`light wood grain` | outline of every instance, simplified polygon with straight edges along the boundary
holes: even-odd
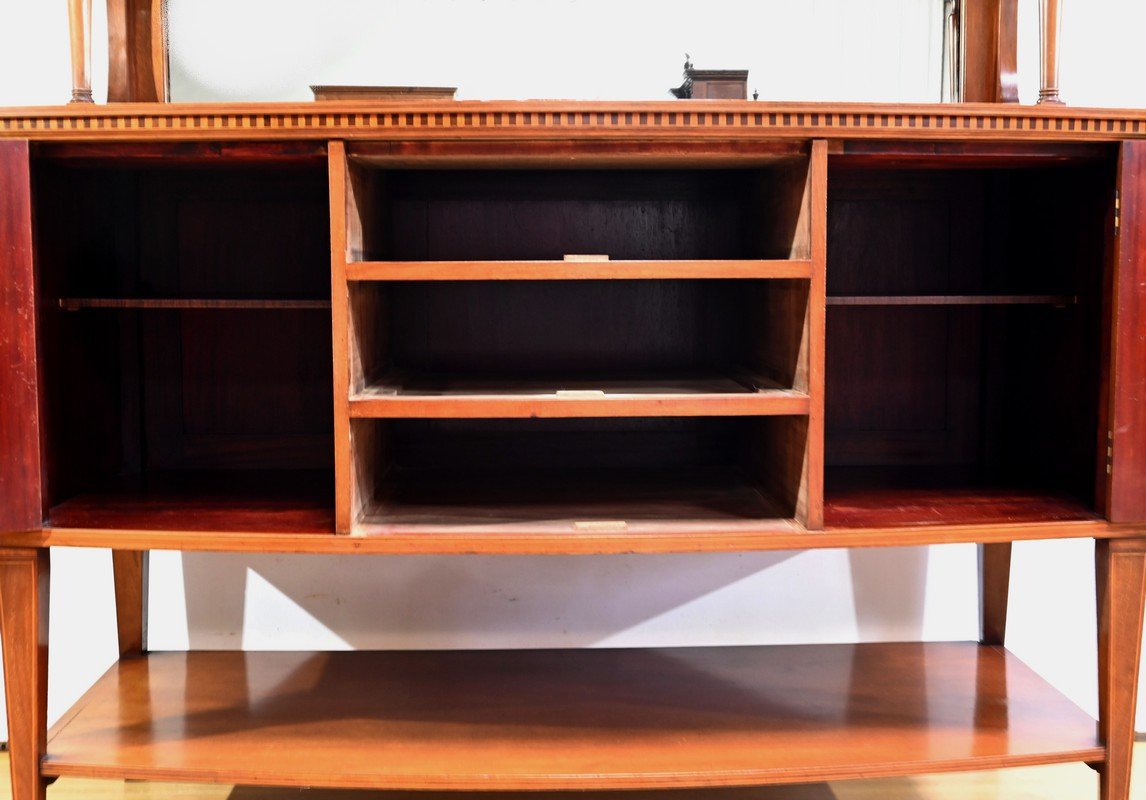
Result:
[[[120,662],[100,683],[76,716],[51,739],[43,768],[46,775],[209,781],[224,779],[253,784],[442,789],[648,788],[751,785],[1102,759],[1093,721],[1008,653],[967,643],[645,650],[502,651],[374,653],[169,653]]]
[[[979,544],[980,641],[984,644],[1001,645],[1005,644],[1009,597],[1012,550],[1012,543]]]
[[[508,378],[504,380],[424,379],[388,375],[350,396],[350,416],[368,418],[513,418],[784,415],[808,414],[811,399],[804,392],[781,388],[766,380],[668,375],[660,378],[595,380],[587,379],[551,382]]]
[[[148,599],[149,575],[149,553],[145,551],[129,551],[113,550],[112,555],[119,651],[121,656],[139,655],[147,651]]]
[[[1100,800],[1125,800],[1129,799],[1140,656],[1142,644],[1144,605],[1146,598],[1146,540],[1135,540],[1123,543],[1098,542],[1095,548],[1098,621],[1100,736],[1106,747],[1106,759],[1100,770]]]
[[[13,800],[44,800],[46,785],[40,774],[40,761],[46,750],[47,722],[49,555],[47,550],[0,550],[0,639],[2,643]]]
[[[348,176],[345,146],[341,141],[331,141],[328,147],[328,172],[330,213],[332,343],[334,460],[335,495],[334,508],[335,529],[342,533],[349,532],[353,523],[354,485],[349,404],[351,372],[349,289],[346,280],[348,237],[356,235],[349,228],[349,220],[357,218],[357,212],[349,209],[353,196]]]
[[[416,280],[586,280],[609,279],[690,279],[721,278],[730,279],[809,278],[813,269],[809,260],[717,260],[635,261],[618,259],[603,261],[426,261],[414,262],[392,261],[370,261],[352,262],[347,265],[347,279],[353,281]]]

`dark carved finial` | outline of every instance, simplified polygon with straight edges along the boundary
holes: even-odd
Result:
[[[691,62],[690,58],[690,54],[686,53],[685,55],[684,70],[686,73],[693,68],[693,64]]]
[[[754,101],[758,100],[759,94],[758,90],[754,89],[752,96],[752,98]]]

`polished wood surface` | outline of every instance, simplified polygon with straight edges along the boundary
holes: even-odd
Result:
[[[68,0],[67,10],[68,16],[72,87],[71,96],[71,103],[92,103],[91,66],[91,28],[92,0]]]
[[[235,475],[183,474],[156,477],[144,486],[131,484],[78,495],[51,507],[47,516],[46,527],[118,530],[191,531],[209,532],[326,533],[332,530],[331,488],[328,476],[312,471],[284,471],[256,472],[245,470]]]
[[[1053,521],[1000,522],[985,524],[961,522],[871,525],[867,527],[829,527],[813,533],[792,520],[720,521],[636,521],[607,530],[577,529],[571,524],[519,524],[510,529],[494,530],[487,526],[392,526],[386,536],[331,536],[329,521],[298,532],[275,530],[277,519],[239,513],[202,523],[196,513],[186,515],[183,523],[168,521],[168,530],[143,517],[144,527],[47,527],[42,530],[0,533],[0,547],[93,547],[138,550],[177,550],[223,552],[266,552],[308,554],[593,554],[731,552],[851,547],[890,547],[956,543],[1024,541],[1070,538],[1132,539],[1146,535],[1146,524],[1115,525],[1100,519]],[[95,524],[110,525],[109,518],[95,517]]]
[[[646,650],[291,653],[172,653],[122,661],[100,681],[76,715],[53,734],[42,770],[48,775],[249,782],[266,784],[443,789],[631,788],[744,785],[944,771],[1077,760],[1102,761],[1093,721],[1012,656],[998,649],[959,643]]]
[[[1096,573],[1098,625],[1100,736],[1107,749],[1106,762],[1099,768],[1101,800],[1125,800],[1129,797],[1137,702],[1138,676],[1143,634],[1143,611],[1146,598],[1146,541],[1137,540],[1127,543],[1096,543]]]
[[[1017,72],[1018,28],[1018,0],[966,0],[960,4],[960,34],[962,42],[963,93],[960,100],[968,102],[1019,103]]]
[[[838,782],[721,789],[680,790],[680,800],[707,798],[711,800],[1010,800],[1025,796],[1048,800],[1074,800],[1097,795],[1098,778],[1095,771],[1080,763],[895,778],[858,779]],[[103,779],[63,778],[52,786],[53,800],[461,800],[458,793],[392,792],[346,789],[288,789],[214,784],[126,782]],[[1146,799],[1146,772],[1141,765],[1146,762],[1146,744],[1137,744],[1132,800]],[[664,790],[629,790],[623,795],[631,800],[656,800],[663,797]],[[547,795],[534,792],[526,794],[500,794],[507,800],[559,800],[558,793]],[[582,800],[618,800],[618,792],[585,792]],[[7,787],[6,753],[0,752],[0,797]]]
[[[0,549],[0,620],[2,631],[3,660],[13,800],[44,800],[46,783],[41,777],[40,761],[46,751],[48,671],[49,554],[47,550],[28,550]]]
[[[149,553],[145,551],[134,551],[112,550],[112,560],[119,650],[121,657],[141,655],[147,651],[147,643],[149,576]]]
[[[1062,0],[1039,0],[1040,48],[1040,87],[1038,97],[1038,104],[1059,105],[1063,103],[1059,93],[1060,44],[1062,19]]]
[[[825,498],[825,515],[827,526],[834,528],[850,528],[965,524],[992,525],[1042,521],[1078,521],[1098,519],[1098,515],[1083,502],[1071,496],[1018,490],[965,488],[905,488],[883,489],[863,486],[849,487],[845,484],[842,488],[829,490]]]
[[[978,548],[979,562],[980,634],[980,641],[984,644],[1001,646],[1005,644],[1009,599],[1012,552],[1013,547],[1011,542],[980,544]]]
[[[598,261],[423,261],[351,262],[346,269],[347,280],[357,281],[378,280],[491,280],[692,279],[715,278],[743,279],[778,278],[807,278],[811,276],[812,264],[807,260],[680,260],[676,261],[654,260],[641,261],[611,259]]]
[[[36,311],[30,169],[28,143],[0,141],[0,197],[5,198],[0,208],[0,308],[0,473],[0,530],[25,530],[37,527],[42,518],[40,433],[39,382],[36,341]]]
[[[1146,147],[1129,141],[1123,145],[1119,160],[1113,266],[1111,278],[1112,289],[1108,315],[1111,326],[1109,345],[1112,351],[1109,373],[1105,431],[1101,432],[1107,452],[1106,511],[1112,521],[1146,520],[1146,493],[1143,489],[1143,476],[1146,472],[1146,371],[1141,367],[1146,361],[1146,299],[1141,288],[1146,281],[1146,232],[1141,224],[1134,223],[1146,210]]]
[[[679,416],[792,415],[808,414],[812,403],[806,393],[780,387],[768,379],[677,376],[596,380],[585,378],[551,382],[516,378],[475,380],[389,375],[350,396],[350,416],[364,418],[407,417],[441,418]]]
[[[813,265],[813,273],[809,284],[807,312],[801,349],[806,359],[806,385],[796,384],[798,388],[805,388],[812,400],[802,456],[804,460],[797,512],[798,519],[810,530],[818,530],[824,527],[824,469],[826,358],[826,317],[825,300],[827,288],[828,186],[827,140],[819,139],[813,142],[805,190],[807,197],[807,223],[808,249]]]
[[[165,102],[168,98],[168,45],[166,19],[166,0],[108,0],[107,7],[109,74],[108,81],[108,102]]]

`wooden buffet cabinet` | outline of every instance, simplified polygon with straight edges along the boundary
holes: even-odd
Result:
[[[702,101],[665,103],[515,103],[132,105],[2,110],[0,126],[0,601],[15,800],[35,800],[56,776],[435,790],[707,789],[1083,761],[1098,769],[1105,800],[1128,798],[1146,560],[1146,112],[986,106],[854,106]],[[150,549],[380,555],[404,553],[656,553],[942,544],[981,543],[981,642],[614,650],[393,653],[149,653],[146,644],[146,554]],[[1070,537],[1096,540],[1101,720],[1096,723],[1003,649],[1012,541]],[[122,659],[53,729],[46,718],[49,547],[112,548]]]

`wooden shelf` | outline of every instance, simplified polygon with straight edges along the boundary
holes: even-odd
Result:
[[[314,653],[218,652],[167,653],[120,661],[62,721],[51,737],[41,769],[45,775],[176,781],[218,781],[257,785],[479,790],[675,788],[760,785],[1105,759],[1094,721],[1011,654],[969,642],[716,648]]]
[[[329,310],[332,306],[330,300],[294,299],[217,299],[195,298],[61,298],[58,302],[61,309],[69,311],[88,309],[186,310],[287,310],[300,309]]]
[[[784,415],[807,415],[811,406],[808,394],[783,388],[764,378],[675,375],[626,379],[484,379],[390,374],[350,398],[350,416],[361,418],[511,418]]]
[[[857,487],[833,489],[830,480],[825,493],[824,514],[826,526],[836,528],[886,528],[922,526],[969,525],[1007,525],[1041,522],[1071,522],[1100,519],[1099,515],[1079,499],[1051,492],[982,488],[886,488]]]
[[[333,532],[333,490],[330,474],[320,471],[283,471],[273,472],[173,473],[149,477],[145,483],[86,493],[64,501],[50,509],[46,525],[51,528],[294,534],[329,534]]]
[[[803,259],[777,259],[773,260],[683,260],[517,261],[365,261],[351,262],[346,265],[346,279],[351,281],[514,280],[629,279],[809,279],[812,274],[812,261]]]
[[[716,467],[671,470],[635,469],[458,470],[452,473],[436,470],[423,473],[395,473],[388,476],[385,493],[368,506],[354,532],[365,535],[391,534],[397,531],[452,532],[464,529],[480,534],[482,528],[511,530],[517,524],[533,530],[624,534],[635,522],[668,529],[700,522],[760,526],[761,522],[774,522],[778,528],[790,529],[792,512],[764,494],[737,470]]]
[[[958,306],[1035,305],[1066,306],[1078,304],[1077,296],[1054,295],[869,295],[839,295],[826,297],[827,306]]]

